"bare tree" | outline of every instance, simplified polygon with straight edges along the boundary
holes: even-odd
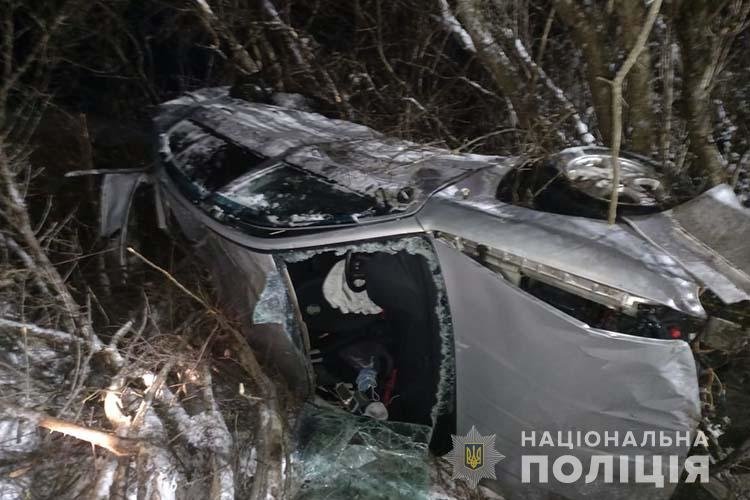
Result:
[[[177,285],[182,295],[163,310],[184,311],[161,325],[145,290],[140,312],[136,301],[126,308],[127,319],[112,333],[95,321],[96,307],[108,313],[82,274],[76,273],[77,263],[87,259],[74,215],[56,212],[54,198],[39,211],[31,195],[38,170],[28,142],[47,106],[49,76],[65,58],[72,41],[68,38],[86,19],[86,2],[65,1],[52,6],[2,0],[0,17],[4,28],[0,53],[3,76],[0,86],[0,217],[4,222],[0,236],[0,268],[3,284],[0,313],[0,417],[5,429],[10,421],[19,427],[19,451],[10,460],[3,449],[3,467],[16,467],[8,480],[0,478],[0,488],[23,495],[55,496],[61,489],[70,496],[125,497],[135,492],[140,498],[162,498],[175,492],[210,498],[266,498],[282,495],[286,487],[281,468],[288,462],[285,430],[275,389],[237,328],[216,308],[164,270],[146,260],[161,276],[166,287]],[[258,398],[251,401],[234,386],[215,384],[213,374],[223,369],[206,354],[211,338],[204,331],[220,331],[228,335],[224,351],[236,353],[243,380]],[[244,414],[254,419],[243,424],[257,450],[257,473],[253,477],[237,469],[238,460],[250,460],[251,447],[244,446],[246,456],[241,457],[225,419],[226,413],[214,393],[218,390],[244,408]],[[60,461],[32,459],[39,454],[53,456],[65,454],[67,467],[50,467]],[[190,493],[180,479],[190,475],[199,476]],[[36,428],[52,431],[54,436],[42,439]],[[83,150],[85,164],[92,166],[92,152]],[[191,403],[187,410],[175,385]],[[88,445],[104,451],[92,454]]]

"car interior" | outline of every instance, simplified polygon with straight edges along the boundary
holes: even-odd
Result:
[[[433,274],[425,257],[402,251],[395,252],[354,253],[350,251],[343,255],[330,251],[317,254],[304,261],[287,263],[302,315],[307,327],[318,396],[353,413],[383,420],[432,426],[442,362],[440,330],[440,320],[437,314],[437,290]],[[355,313],[356,306],[333,306],[328,293],[333,282],[351,296],[369,300],[369,310]],[[338,282],[336,272],[343,268],[343,274]]]

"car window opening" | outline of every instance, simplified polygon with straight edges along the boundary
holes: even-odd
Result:
[[[360,253],[350,251],[344,256],[331,251],[320,253],[302,261],[287,264],[310,340],[310,360],[314,370],[317,396],[354,414],[377,419],[431,426],[438,421],[433,431],[431,445],[434,452],[447,451],[453,428],[448,417],[435,418],[444,363],[454,363],[442,354],[441,321],[437,314],[439,295],[433,273],[425,257],[402,250],[395,253],[386,252]]]
[[[190,182],[201,188],[206,194],[217,190],[260,166],[266,161],[265,157],[208,132],[198,125],[190,121],[183,121],[169,133],[168,140],[169,149],[171,153],[173,166]]]
[[[585,148],[570,148],[546,159],[520,165],[503,178],[497,189],[496,200],[546,212],[606,220],[609,200],[612,189],[611,154],[607,148]],[[683,186],[669,182],[657,165],[645,158],[624,151],[619,158],[621,172],[619,189],[618,212],[621,216],[643,215],[657,213],[675,206],[690,197]]]

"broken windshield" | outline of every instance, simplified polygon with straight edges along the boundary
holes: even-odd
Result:
[[[231,214],[247,222],[259,225],[283,227],[357,222],[358,218],[377,215],[380,211],[375,200],[284,162],[280,162],[259,171],[240,178],[214,193],[212,200],[225,213]]]
[[[297,463],[301,486],[295,498],[301,500],[321,498],[336,499],[366,498],[379,499],[390,499],[397,498],[420,499],[437,498],[431,479],[431,463],[427,449],[430,427],[421,425],[377,420],[356,416],[324,404],[306,404],[303,409],[298,430],[299,450]]]

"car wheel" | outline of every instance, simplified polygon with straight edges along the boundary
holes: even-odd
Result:
[[[522,187],[530,198],[526,200],[527,204],[544,211],[595,218],[606,218],[613,185],[612,158],[610,149],[595,147],[567,149],[536,165],[516,173],[516,177],[509,176],[508,180],[498,193],[498,198],[509,202],[508,189],[511,184]],[[619,157],[620,171],[618,210],[619,215],[631,215],[651,213],[661,211],[670,198],[663,175],[649,159],[628,153],[621,153]],[[525,178],[519,183],[519,176]]]
[[[576,149],[561,152],[553,161],[571,187],[595,199],[608,203],[612,192],[613,182],[612,156],[610,150],[601,148]],[[624,153],[619,156],[620,175],[619,184],[619,205],[633,207],[659,207],[667,198],[663,179],[653,164],[647,159]]]

